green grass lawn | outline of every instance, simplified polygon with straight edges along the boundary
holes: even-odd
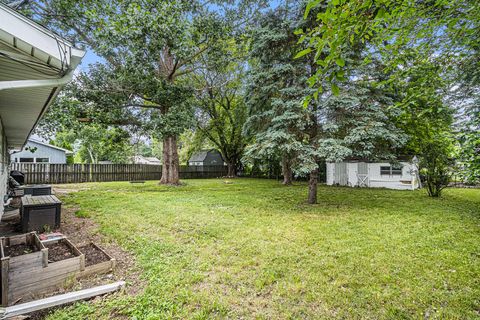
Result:
[[[321,186],[318,192],[319,205],[311,206],[305,203],[307,187],[304,183],[286,188],[274,180],[234,179],[230,185],[219,179],[207,180],[188,180],[182,187],[164,187],[150,181],[144,185],[132,185],[126,182],[116,183],[82,184],[92,189],[73,193],[63,199],[67,205],[80,205],[82,215],[99,223],[101,233],[135,255],[146,283],[145,291],[136,296],[125,295],[95,302],[77,304],[51,314],[48,319],[107,319],[123,315],[127,318],[146,319],[186,319],[236,318],[252,319],[469,319],[480,318],[480,189],[446,189],[442,199],[429,198],[422,192],[346,188]]]

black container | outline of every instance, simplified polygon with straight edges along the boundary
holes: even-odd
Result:
[[[51,195],[51,186],[49,185],[42,184],[40,185],[26,185],[21,187],[24,191],[25,196],[26,195],[39,196],[47,195]]]
[[[23,172],[17,170],[13,170],[11,171],[10,172],[10,176],[21,185],[23,185],[25,180],[25,176]]]
[[[21,210],[21,223],[23,232],[35,231],[42,232],[51,231],[60,227],[61,215],[61,206],[62,202],[56,197],[51,195],[45,196],[31,196],[27,195],[27,196],[22,197]]]

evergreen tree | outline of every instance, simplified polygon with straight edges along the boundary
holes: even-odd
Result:
[[[254,143],[248,147],[246,156],[250,158],[268,159],[277,156],[281,157],[283,183],[287,185],[292,183],[292,167],[304,147],[303,140],[304,132],[306,128],[307,112],[302,106],[302,100],[306,93],[306,83],[305,62],[301,60],[294,60],[297,39],[293,32],[297,26],[294,17],[298,12],[291,12],[296,8],[282,7],[268,13],[263,17],[258,28],[253,33],[251,53],[251,65],[248,94],[249,118],[245,126],[245,131],[253,137]]]
[[[319,95],[315,94],[309,87],[308,79],[316,73],[318,66],[313,56],[297,53],[302,51],[309,45],[303,42],[299,43],[293,31],[299,29],[308,29],[313,21],[302,20],[303,6],[296,4],[291,7],[286,5],[265,16],[261,26],[254,35],[252,41],[252,53],[253,63],[251,75],[250,117],[247,123],[246,129],[254,132],[255,142],[248,150],[248,155],[266,157],[273,154],[280,154],[283,158],[284,183],[288,183],[288,169],[291,164],[294,171],[301,175],[309,175],[309,188],[308,203],[316,203],[318,172],[318,163],[322,161],[340,161],[348,157],[359,157],[365,159],[392,159],[395,151],[405,142],[405,137],[395,125],[388,108],[393,104],[395,97],[386,86],[379,85],[381,64],[377,62],[371,67],[363,68],[360,63],[364,47],[350,48],[348,58],[356,67],[350,69],[349,74],[342,73],[337,77],[348,84],[342,93],[327,91]],[[313,97],[307,101],[303,100],[306,95]]]

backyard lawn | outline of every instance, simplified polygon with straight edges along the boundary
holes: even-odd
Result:
[[[97,221],[101,235],[133,253],[140,268],[145,288],[135,296],[123,294],[61,309],[49,315],[49,319],[108,319],[112,318],[159,319],[169,318],[180,319],[242,318],[273,319],[469,319],[480,318],[480,189],[447,189],[441,199],[430,199],[422,192],[346,188],[321,186],[318,193],[319,205],[305,205],[307,186],[302,183],[287,188],[271,180],[235,179],[227,183],[221,179],[186,180],[181,187],[158,186],[154,181],[139,186],[127,182],[69,185],[63,187],[89,189],[71,193],[62,198],[67,206],[80,206],[77,215]]]

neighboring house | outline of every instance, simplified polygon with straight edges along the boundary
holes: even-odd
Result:
[[[161,165],[161,161],[158,158],[154,157],[146,157],[138,155],[133,157],[133,163],[136,164],[144,164],[157,165]]]
[[[224,165],[224,161],[222,156],[220,152],[214,149],[210,149],[212,150],[203,150],[193,154],[188,161],[189,166],[205,166]]]
[[[41,117],[46,111],[65,84],[71,80],[75,69],[86,52],[75,48],[68,42],[52,32],[27,18],[0,2],[0,123],[0,197],[3,199],[7,192],[7,180],[9,172],[10,155],[9,151],[22,150],[27,140]],[[0,217],[3,212],[3,206],[0,204]]]
[[[419,187],[418,180],[418,170],[416,165],[411,162],[404,161],[400,161],[398,165],[393,165],[387,162],[366,162],[355,160],[345,160],[347,161],[332,163],[327,163],[326,167],[327,175],[327,185],[331,185],[369,187],[379,187],[402,190],[411,190]]]
[[[11,162],[30,163],[44,163],[63,164],[67,163],[67,155],[71,155],[74,153],[72,151],[65,149],[52,145],[36,140],[32,139],[28,139],[27,143],[22,150],[22,151],[11,154]]]

